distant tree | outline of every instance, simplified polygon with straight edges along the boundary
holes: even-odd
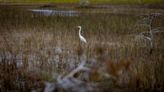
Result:
[[[90,3],[89,0],[80,0],[79,3],[81,7],[85,7],[89,6]]]

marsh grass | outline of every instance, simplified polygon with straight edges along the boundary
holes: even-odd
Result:
[[[164,84],[163,76],[164,72],[162,68],[164,65],[163,61],[164,57],[163,40],[163,34],[158,35],[155,37],[156,41],[156,46],[153,50],[153,54],[149,55],[150,46],[142,40],[136,40],[136,35],[143,31],[148,30],[142,27],[137,30],[135,28],[135,22],[141,18],[139,16],[115,15],[102,13],[98,14],[88,15],[83,16],[71,17],[52,16],[46,17],[41,15],[37,15],[30,12],[26,12],[21,9],[5,7],[1,7],[0,10],[0,90],[4,92],[5,91],[29,91],[33,90],[42,91],[44,90],[44,81],[55,81],[59,74],[64,74],[69,72],[76,67],[79,63],[81,59],[86,60],[88,64],[88,66],[96,60],[96,64],[93,66],[93,70],[88,81],[99,82],[99,90],[104,91],[124,89],[129,88],[128,90],[157,90],[162,92],[162,87]],[[81,48],[79,45],[78,31],[75,29],[78,24],[82,26],[83,34],[88,42],[86,45]],[[112,80],[105,77],[101,75],[99,71],[108,73],[114,76]],[[163,21],[160,20],[160,26],[163,26]],[[159,22],[156,21],[154,25],[158,26]]]

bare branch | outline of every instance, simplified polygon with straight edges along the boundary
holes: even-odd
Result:
[[[87,63],[84,61],[82,61],[79,66],[72,71],[68,74],[67,75],[62,77],[61,75],[58,76],[57,81],[57,85],[61,88],[66,90],[72,88],[77,88],[77,86],[84,84],[86,83],[78,79],[74,78],[74,75],[79,72],[82,71],[90,71],[90,68],[83,66]]]
[[[86,67],[84,67],[84,66],[86,62],[84,60],[79,66],[70,73],[63,78],[63,79],[67,79],[73,77],[77,72],[82,71],[89,71],[90,69]]]
[[[137,23],[139,24],[136,24],[136,28],[138,26],[143,26],[148,27],[148,32],[141,32],[137,37],[147,40],[150,42],[151,48],[153,48],[154,44],[154,33],[157,33],[164,32],[164,31],[160,31],[160,29],[164,28],[164,27],[159,27],[153,28],[152,24],[155,18],[159,16],[163,16],[162,15],[161,13],[153,13],[149,15],[148,15],[138,22]],[[146,34],[149,34],[149,36],[146,36]]]

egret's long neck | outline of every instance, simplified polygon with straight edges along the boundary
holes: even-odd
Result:
[[[81,26],[79,29],[79,36],[81,36]]]

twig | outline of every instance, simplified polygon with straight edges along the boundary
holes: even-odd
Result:
[[[148,16],[143,18],[144,21],[142,22],[147,22],[147,24],[144,23],[135,25],[136,26],[141,26],[139,25],[148,27],[149,32],[142,32],[139,34],[139,38],[140,37],[149,41],[150,41],[151,48],[153,48],[154,44],[154,33],[164,32],[164,31],[160,31],[161,28],[164,28],[164,27],[161,27],[153,28],[152,24],[153,24],[154,19],[158,16],[162,16],[162,14],[160,13],[153,13],[149,15]],[[145,34],[149,34],[150,36],[151,37],[145,36]]]
[[[57,79],[57,83],[53,84],[55,83],[49,83],[48,86],[46,82],[46,87],[44,92],[53,92],[56,88],[57,90],[57,88],[66,90],[73,89],[80,90],[77,88],[80,88],[80,84],[81,85],[85,84],[87,88],[86,89],[88,88],[88,91],[90,89],[92,84],[90,83],[85,83],[85,82],[74,77],[75,74],[81,71],[90,71],[90,68],[83,66],[87,63],[84,61],[82,61],[79,66],[72,71],[67,75],[62,78],[62,77],[60,74]]]

